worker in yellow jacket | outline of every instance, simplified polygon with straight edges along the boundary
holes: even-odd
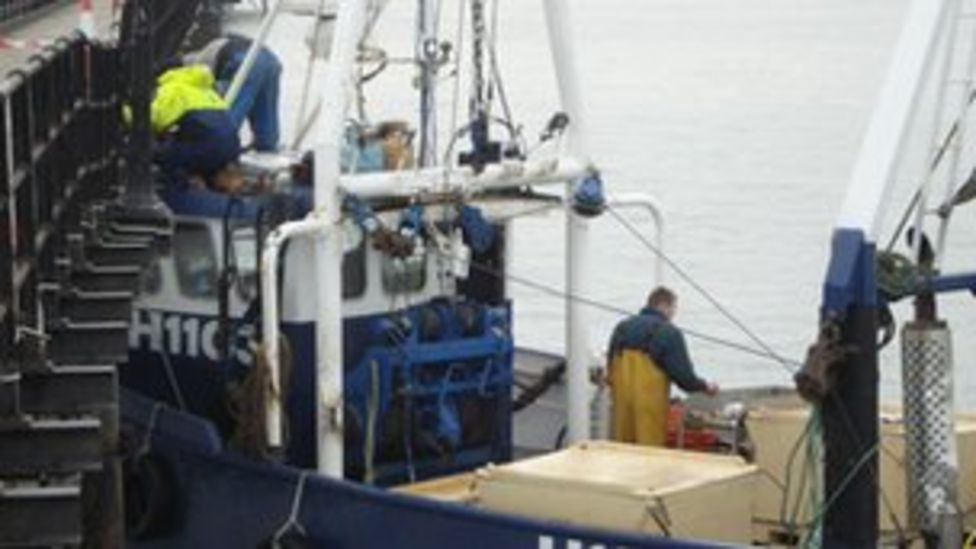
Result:
[[[232,192],[240,185],[240,173],[237,163],[241,149],[236,127],[231,119],[225,102],[214,89],[214,77],[209,68],[203,65],[191,65],[172,68],[158,76],[156,93],[151,105],[151,125],[158,138],[154,157],[171,183],[177,187],[199,182],[214,190]]]
[[[614,330],[608,350],[608,378],[613,402],[612,425],[612,438],[617,441],[652,446],[665,446],[666,440],[671,381],[687,392],[705,392],[712,396],[718,393],[718,386],[698,377],[690,360],[682,332],[671,321],[677,310],[677,296],[670,290],[660,286],[650,294],[645,308],[638,314],[621,321]]]

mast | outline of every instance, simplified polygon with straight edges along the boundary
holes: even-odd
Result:
[[[437,36],[437,15],[434,0],[418,0],[416,60],[421,71],[420,78],[420,140],[418,162],[420,167],[434,166],[437,162],[437,153],[436,134],[437,130],[436,109],[436,80],[439,61],[439,48]]]
[[[904,27],[848,187],[848,193],[834,231],[830,261],[823,289],[820,340],[813,346],[803,370],[795,376],[800,393],[821,407],[825,453],[824,476],[826,498],[822,512],[822,539],[825,547],[876,547],[878,540],[878,412],[877,289],[875,273],[876,240],[888,205],[895,172],[927,78],[940,32],[944,27],[947,0],[913,0]]]
[[[562,106],[570,120],[565,137],[567,154],[589,165],[590,161],[586,142],[587,130],[580,83],[576,62],[568,2],[564,0],[543,0],[549,36],[550,44]],[[590,434],[589,402],[590,396],[589,369],[591,359],[586,306],[577,300],[566,299],[566,347],[568,391],[568,420],[566,441],[570,443],[585,440]],[[566,208],[566,288],[569,296],[587,295],[589,255],[589,222],[571,208]],[[566,189],[567,197],[572,197],[577,181],[569,181]]]
[[[368,3],[358,0],[340,0],[332,53],[332,67],[326,74],[321,97],[323,122],[314,150],[315,166],[314,218],[325,226],[325,231],[315,240],[315,257],[317,284],[316,331],[316,383],[318,468],[321,473],[340,479],[344,474],[343,419],[343,371],[341,269],[343,253],[339,185],[340,181],[340,152],[356,67],[356,57],[365,28]]]

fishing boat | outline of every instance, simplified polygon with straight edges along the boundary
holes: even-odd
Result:
[[[589,347],[590,309],[602,304],[588,297],[590,224],[602,216],[615,219],[654,255],[656,282],[673,262],[663,252],[663,213],[654,196],[612,193],[588,147],[587,120],[568,3],[544,0],[545,23],[560,101],[534,144],[510,112],[495,44],[498,1],[460,2],[456,36],[439,36],[440,2],[418,0],[414,52],[405,59],[415,71],[415,119],[375,120],[368,113],[370,81],[401,58],[377,45],[373,31],[387,3],[355,1],[262,4],[263,18],[231,90],[238,89],[281,10],[306,12],[311,26],[307,82],[297,109],[296,138],[278,153],[245,152],[241,161],[253,192],[230,196],[203,190],[157,190],[148,115],[155,74],[191,33],[219,31],[229,8],[217,2],[130,0],[120,7],[118,29],[104,40],[74,35],[57,42],[2,87],[4,197],[3,285],[0,414],[0,546],[261,547],[661,547],[751,543],[861,547],[887,543],[961,547],[976,502],[965,488],[976,481],[976,420],[953,413],[949,329],[936,315],[936,294],[975,287],[972,275],[943,275],[937,266],[952,208],[969,200],[974,183],[958,184],[973,69],[958,105],[946,100],[950,123],[932,129],[936,154],[910,210],[919,212],[913,234],[923,235],[932,188],[945,186],[937,240],[913,239],[909,255],[876,248],[893,171],[933,65],[949,65],[968,30],[959,0],[915,1],[851,180],[851,188],[833,238],[817,338],[791,387],[727,391],[718,399],[689,398],[671,407],[668,450],[606,443],[608,406],[599,357]],[[516,218],[565,211],[565,289],[517,277],[511,250]],[[563,356],[524,348],[515,339],[511,284],[524,284],[566,302],[566,346]],[[889,303],[914,296],[918,317],[903,328],[905,402],[898,410],[878,407],[878,318],[890,331]],[[441,81],[455,81],[453,127],[438,128]],[[630,208],[649,213],[655,230],[647,235],[620,213]],[[745,329],[768,358],[788,363]],[[122,103],[134,113],[130,127],[121,121]]]

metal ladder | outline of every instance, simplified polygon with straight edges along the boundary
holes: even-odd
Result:
[[[11,238],[0,239],[0,297],[0,329],[0,547],[82,546],[119,547],[123,541],[121,468],[118,456],[119,424],[117,364],[126,359],[132,302],[139,288],[142,270],[152,260],[159,237],[167,234],[168,226],[117,215],[111,207],[121,193],[118,128],[113,126],[119,107],[118,93],[107,76],[117,69],[118,49],[74,39],[45,55],[16,78],[0,86],[0,194],[0,224]]]

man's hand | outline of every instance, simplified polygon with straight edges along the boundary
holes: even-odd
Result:
[[[707,382],[705,390],[706,394],[713,397],[717,395],[719,391],[719,387],[716,383],[712,382]]]

